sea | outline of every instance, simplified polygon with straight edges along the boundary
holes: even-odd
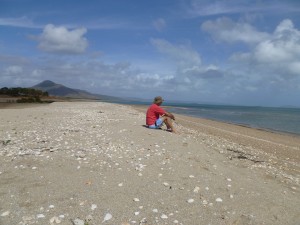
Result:
[[[166,104],[165,103],[161,106],[166,106],[169,112],[178,114],[224,122],[253,128],[266,130],[274,132],[287,133],[291,134],[300,135],[300,108],[286,107],[271,107],[249,106],[239,106],[221,105],[199,104],[176,103]],[[129,101],[124,104],[150,105],[148,104],[150,103]]]
[[[292,108],[270,107],[262,107],[240,106],[214,105],[205,105],[191,104],[183,107],[178,105],[170,106],[168,110],[171,112],[190,116],[204,118],[239,125],[260,129],[269,130],[269,131],[286,133],[300,135],[300,108]]]

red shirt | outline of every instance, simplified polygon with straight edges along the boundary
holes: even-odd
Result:
[[[156,120],[161,116],[166,113],[163,109],[156,104],[152,104],[148,109],[146,115],[146,124],[149,125],[154,125]]]

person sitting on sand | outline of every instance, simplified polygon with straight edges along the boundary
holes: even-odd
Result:
[[[148,109],[146,115],[146,126],[147,124],[148,128],[155,129],[160,129],[164,122],[166,124],[167,128],[167,130],[172,132],[175,133],[176,133],[172,123],[172,119],[175,120],[175,118],[173,114],[166,111],[159,106],[164,102],[163,98],[161,96],[157,96],[156,98],[155,96],[153,103]]]

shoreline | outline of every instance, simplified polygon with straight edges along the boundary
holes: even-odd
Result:
[[[182,114],[178,113],[173,113],[175,114],[193,118],[197,118],[206,120],[218,122],[228,124],[244,127],[253,129],[260,130],[272,133],[276,133],[284,135],[289,135],[293,136],[300,137],[300,133],[296,133],[287,131],[277,130],[276,129],[260,127],[256,126],[252,126],[249,124],[236,123],[223,120],[213,119],[214,118],[209,118],[193,115]],[[144,109],[146,110],[148,106],[146,105],[137,105],[131,104],[132,106],[137,108],[138,109]],[[172,107],[174,106],[161,106],[164,108],[169,109],[167,108]],[[179,107],[174,107],[176,108],[181,108]],[[123,105],[128,105],[126,104],[125,104]]]
[[[174,125],[182,125],[185,129],[187,133],[189,129],[192,129],[191,133],[194,135],[204,139],[208,137],[221,140],[229,145],[235,146],[235,149],[240,149],[241,145],[243,154],[252,154],[254,158],[260,158],[265,161],[268,158],[272,158],[276,165],[276,167],[291,167],[286,169],[296,175],[300,175],[300,136],[292,134],[279,132],[274,132],[267,130],[254,128],[246,126],[242,126],[235,124],[213,120],[197,117],[188,116],[180,114],[175,114],[176,120]],[[145,114],[148,107],[132,105],[133,108]],[[229,147],[223,151],[230,156],[230,147]],[[209,141],[203,141],[206,145],[210,145]],[[287,166],[287,161],[289,161],[289,165]],[[218,144],[215,148],[219,148]]]
[[[242,124],[225,121],[215,119],[207,118],[199,116],[187,115],[186,114],[172,113],[178,116],[184,116],[182,117],[192,118],[209,121],[236,126],[241,127],[252,129],[259,131],[261,131],[271,133],[282,135],[290,136],[298,138],[300,138],[300,134],[291,132],[277,130],[268,128],[256,127],[246,124]],[[148,106],[144,105],[129,105],[131,106],[141,112],[146,113]],[[127,105],[129,104],[120,104],[123,105]],[[169,108],[167,107],[166,107],[164,108]]]

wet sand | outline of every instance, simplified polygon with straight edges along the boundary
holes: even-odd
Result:
[[[176,127],[181,134],[173,134],[164,130],[151,130],[144,127],[145,119],[145,108],[97,102],[57,102],[40,107],[0,109],[0,224],[74,224],[86,221],[88,225],[105,224],[288,224],[296,225],[300,222],[299,208],[300,202],[299,187],[300,169],[299,158],[300,153],[298,136],[279,134],[213,121],[176,115]]]

